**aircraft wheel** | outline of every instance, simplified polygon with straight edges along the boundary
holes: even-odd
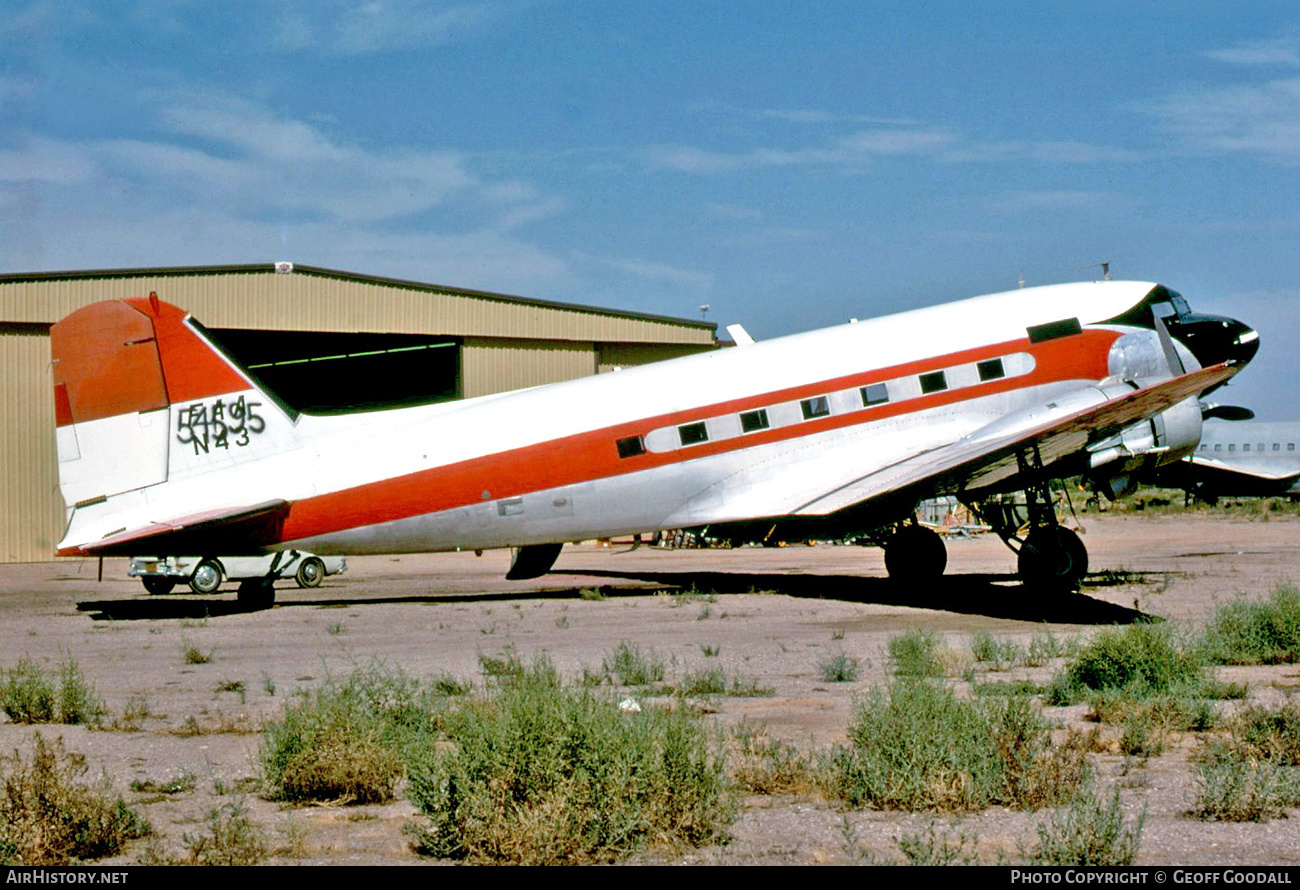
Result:
[[[1024,583],[1064,590],[1074,590],[1087,574],[1088,560],[1086,548],[1076,533],[1063,527],[1055,526],[1032,530],[1018,553],[1018,571]]]
[[[205,559],[201,561],[192,574],[188,582],[193,593],[208,594],[216,592],[220,587],[224,577],[220,564],[212,560]]]
[[[295,581],[300,588],[314,588],[320,586],[326,573],[323,561],[316,557],[309,557],[300,563],[295,574]]]
[[[250,578],[241,582],[238,589],[237,599],[240,604],[250,609],[269,609],[274,605],[275,595],[273,580],[268,578]]]
[[[149,576],[147,575],[140,578],[147,592],[154,595],[164,595],[170,593],[176,585],[176,581],[172,578],[164,576]]]
[[[889,578],[897,580],[931,580],[941,577],[946,567],[947,554],[942,538],[934,531],[923,526],[907,525],[898,529],[885,547],[884,560]]]

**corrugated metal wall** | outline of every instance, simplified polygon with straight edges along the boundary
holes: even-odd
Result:
[[[464,342],[461,361],[463,396],[472,397],[592,375],[597,369],[595,345],[554,342],[484,340],[468,337]]]
[[[54,443],[53,389],[48,336],[38,332],[14,332],[0,329],[0,378],[3,382],[4,397],[0,414],[0,562],[19,562],[49,559],[63,531],[63,504],[58,492],[57,461]]]
[[[160,298],[188,310],[206,326],[279,330],[315,330],[435,334],[596,342],[691,343],[711,348],[714,342],[713,330],[699,325],[588,308],[400,286],[299,270],[292,273],[218,271],[206,274],[166,274],[97,278],[59,278],[25,281],[0,281],[0,321],[53,323],[83,305],[102,300],[158,293]]]
[[[45,327],[90,302],[157,293],[161,299],[187,309],[207,327],[275,330],[429,334],[463,337],[461,380],[463,396],[470,397],[584,376],[613,365],[637,364],[715,347],[714,329],[694,322],[449,289],[300,267],[290,274],[277,274],[266,266],[187,270],[145,270],[129,274],[110,273],[0,277],[0,536],[0,562],[48,560],[63,531],[64,507],[58,491],[49,346]]]

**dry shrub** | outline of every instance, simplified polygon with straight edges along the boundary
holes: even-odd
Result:
[[[65,750],[61,738],[50,745],[38,732],[30,761],[15,750],[13,757],[0,760],[5,794],[0,802],[0,858],[5,864],[50,866],[100,858],[117,853],[126,841],[148,835],[150,826],[119,797],[112,794],[107,779],[88,785],[81,781],[88,768],[83,756]]]
[[[333,801],[361,804],[384,802],[392,798],[394,789],[402,774],[402,764],[398,755],[367,736],[351,736],[338,732],[320,740],[311,748],[301,751],[286,763],[280,775],[279,797],[291,801],[310,800]]]

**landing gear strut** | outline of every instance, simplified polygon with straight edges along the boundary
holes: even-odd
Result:
[[[1086,548],[1078,534],[1058,523],[1049,484],[1041,470],[1041,463],[1036,451],[1031,455],[1019,455],[1021,475],[1034,480],[1025,489],[1024,516],[1017,504],[996,500],[967,505],[981,520],[988,524],[1017,555],[1017,569],[1023,584],[1055,592],[1075,591],[1088,572],[1088,558]]]

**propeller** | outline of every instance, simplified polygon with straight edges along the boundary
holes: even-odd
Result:
[[[1201,402],[1202,419],[1218,419],[1228,421],[1246,421],[1254,419],[1255,415],[1254,411],[1245,407]]]

